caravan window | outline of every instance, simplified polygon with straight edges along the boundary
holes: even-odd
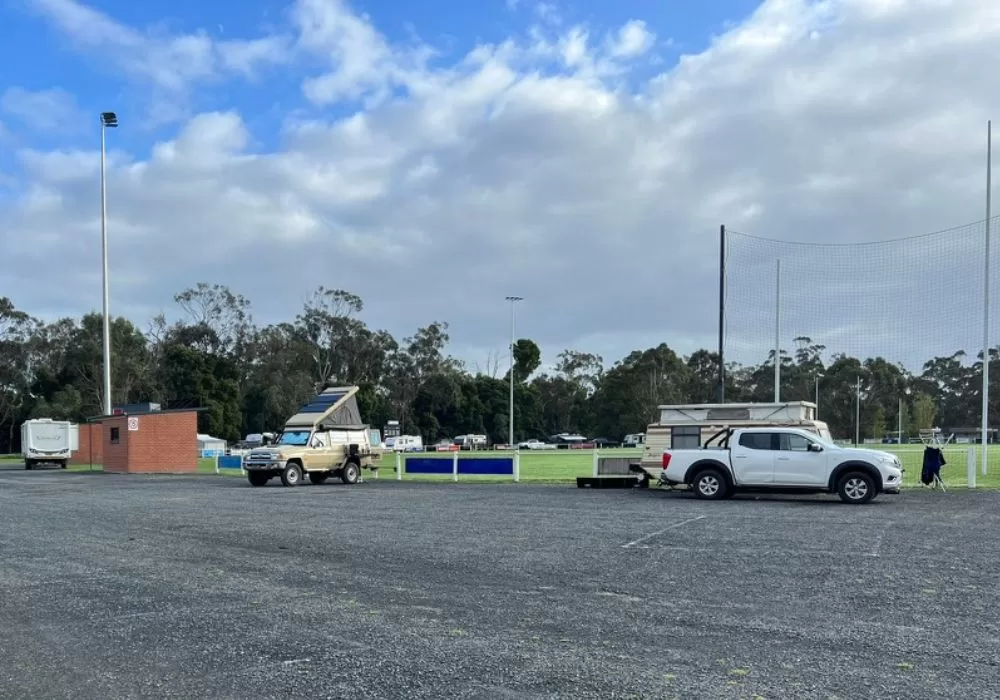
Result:
[[[701,446],[701,428],[698,426],[676,426],[671,429],[671,449],[694,449]]]

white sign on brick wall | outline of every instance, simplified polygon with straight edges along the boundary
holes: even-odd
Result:
[[[129,431],[139,431],[139,417],[128,417],[127,425]]]

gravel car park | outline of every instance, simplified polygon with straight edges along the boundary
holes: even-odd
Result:
[[[0,696],[7,697],[519,697],[889,698],[988,697],[995,689],[1000,655],[997,574],[1000,493],[987,491],[907,492],[856,510],[822,497],[742,496],[712,503],[655,489],[591,491],[559,486],[453,484],[377,481],[351,488],[249,489],[241,479],[12,471],[0,471],[0,645],[4,660]],[[329,517],[367,525],[338,537],[319,536],[311,527],[283,528],[276,523],[324,523]]]

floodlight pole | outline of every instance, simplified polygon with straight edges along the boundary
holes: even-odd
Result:
[[[106,184],[106,177],[105,132],[108,127],[117,127],[117,118],[115,114],[110,112],[103,112],[101,116],[101,224],[102,246],[103,317],[103,415],[111,415],[111,389],[109,291],[107,244]]]
[[[991,121],[988,121],[987,146],[986,208],[984,274],[984,306],[982,401],[981,452],[982,458],[981,472],[983,476],[987,474],[988,443],[989,393],[990,333],[990,264],[991,232],[991,184],[992,134]]]
[[[719,403],[725,403],[725,380],[726,376],[725,369],[724,344],[725,318],[726,274],[726,226],[721,224],[720,229],[719,287],[718,347],[719,362],[718,373],[719,377],[718,398]]]
[[[515,308],[516,302],[524,300],[522,297],[514,296],[507,296],[506,299],[511,304],[511,327],[510,350],[509,389],[509,446],[513,450],[514,444],[514,357],[515,335]]]
[[[818,413],[820,398],[820,380],[824,375],[816,373],[814,378],[815,382],[815,402],[816,406],[815,413],[815,419],[819,419],[819,411]]]
[[[774,403],[780,402],[780,299],[781,277],[781,262],[779,258],[776,262],[775,332],[774,382]]]

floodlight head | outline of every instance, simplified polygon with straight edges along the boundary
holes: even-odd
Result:
[[[102,125],[105,127],[113,128],[118,126],[118,120],[117,116],[115,112],[102,112],[100,116]]]
[[[504,298],[508,301],[510,301],[514,302],[523,300],[523,298],[522,297],[514,296],[508,296]]]

